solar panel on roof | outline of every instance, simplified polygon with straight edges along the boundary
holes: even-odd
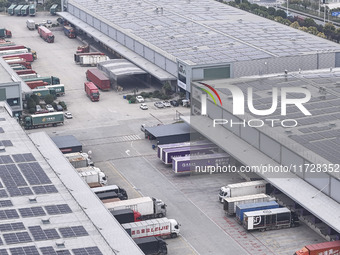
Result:
[[[71,237],[86,236],[88,235],[88,233],[83,226],[75,226],[73,227],[69,227],[59,228],[59,230],[62,236],[65,238]]]
[[[0,133],[4,133],[4,131],[2,127],[0,127]]]
[[[36,162],[32,162],[34,163],[23,163],[18,165],[20,169],[24,175],[28,180],[31,185],[42,184],[49,184],[52,182],[51,181],[39,164]]]
[[[0,142],[3,146],[8,147],[13,146],[12,142],[9,140],[1,140]]]
[[[84,248],[72,249],[72,251],[74,254],[75,255],[103,255],[102,253],[97,246],[93,246],[95,247],[88,247]]]
[[[28,242],[32,242],[32,240],[28,233],[29,232],[15,232],[17,233],[13,233],[3,234],[3,238],[4,238],[7,245],[10,244],[21,243]]]
[[[13,203],[9,200],[0,200],[0,207],[6,207],[13,206]]]
[[[56,239],[60,238],[60,237],[58,233],[55,229],[48,229],[44,230],[39,226],[33,226],[28,228],[33,237],[35,241],[47,240],[52,239]]]
[[[6,249],[0,249],[0,255],[8,255],[8,253]]]
[[[12,158],[8,155],[4,155],[0,156],[0,164],[4,164],[13,163],[13,162]]]
[[[41,247],[40,250],[41,251],[43,255],[71,255],[70,251],[66,250],[61,250],[55,251],[53,247],[51,246],[47,246],[49,247]]]
[[[0,192],[0,198],[8,197],[8,195],[5,189],[1,189]]]
[[[34,246],[27,246],[25,247],[18,247],[10,248],[11,255],[40,255],[36,247]]]
[[[14,209],[10,209],[6,210],[0,210],[0,219],[10,219],[19,218],[19,216],[16,210]]]
[[[19,188],[7,188],[8,191],[11,197],[18,196],[32,195],[33,194],[32,190],[28,187],[21,187]]]
[[[30,153],[26,153],[24,154],[13,154],[12,157],[14,160],[14,161],[18,163],[23,162],[35,161],[36,160],[32,154]]]
[[[10,223],[4,224],[0,224],[0,231],[2,232],[18,230],[24,230],[25,228],[24,224],[22,222],[18,222],[16,223]]]
[[[45,186],[36,186],[32,187],[33,190],[35,194],[42,194],[57,193],[58,191],[54,185],[47,185]]]
[[[18,209],[21,216],[24,217],[33,217],[46,215],[46,214],[42,207],[31,207],[29,208],[20,208]]]
[[[55,205],[45,206],[45,208],[48,214],[52,215],[61,214],[72,213],[72,211],[70,207],[66,204],[61,204],[59,205]]]

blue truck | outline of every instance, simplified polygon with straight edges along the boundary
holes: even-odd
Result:
[[[244,204],[240,204],[236,206],[236,218],[239,223],[242,224],[243,220],[244,213],[247,212],[253,211],[264,210],[270,209],[279,208],[279,204],[277,202],[273,201],[267,201],[269,202],[250,203]]]

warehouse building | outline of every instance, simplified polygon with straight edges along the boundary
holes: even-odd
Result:
[[[1,245],[0,254],[41,255],[61,254],[66,255],[85,255],[144,254],[133,241],[128,234],[114,218],[81,178],[46,133],[40,132],[27,135],[15,120],[11,118],[2,105],[0,109],[0,138],[1,144],[0,167],[0,203],[1,207],[0,214]]]
[[[184,91],[189,95],[191,82],[199,80],[234,78],[252,75],[258,75],[296,71],[340,67],[340,45],[306,33],[212,0],[204,0],[192,1],[188,0],[172,1],[161,0],[147,1],[128,1],[120,0],[116,1],[100,0],[91,1],[85,0],[69,0],[67,4],[67,12],[58,13],[78,29],[83,31],[90,37],[111,49],[116,53],[134,64],[149,73],[149,78],[163,84],[169,82],[179,90]]]
[[[340,149],[340,69],[324,70],[258,77],[204,81],[204,84],[209,85],[216,90],[216,94],[212,91],[213,99],[203,90],[210,91],[208,87],[200,83],[192,83],[192,98],[191,117],[182,117],[193,128],[210,140],[245,166],[253,166],[256,172],[293,201],[290,206],[308,221],[314,224],[322,222],[326,223],[328,227],[323,229],[323,234],[333,238],[340,239],[340,171],[339,167]],[[274,98],[286,88],[291,91],[287,97],[297,99],[304,98],[304,88],[311,93],[311,99],[303,104],[311,115],[307,115],[294,105],[287,105],[287,115],[282,114],[283,106],[281,105],[283,94],[278,104],[272,103]],[[252,95],[253,110],[243,102],[244,113],[236,112],[242,108],[238,103],[240,98],[245,100]],[[254,114],[255,110],[267,110],[272,109],[273,113],[264,115]],[[292,92],[295,88],[303,89],[300,93]],[[236,89],[240,92],[236,98]],[[273,88],[278,89],[277,94]]]

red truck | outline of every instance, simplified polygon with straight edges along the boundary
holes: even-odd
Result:
[[[308,245],[304,247],[300,250],[295,252],[295,254],[293,255],[312,255],[327,254],[331,255],[332,254],[337,255],[335,254],[340,254],[340,240],[337,241],[320,243]]]
[[[0,45],[0,51],[14,50],[19,49],[25,49],[26,47],[22,45],[12,45],[8,46],[5,46],[1,47]]]
[[[69,26],[64,26],[64,34],[69,38],[76,38],[76,36],[75,29],[73,27]]]
[[[36,72],[34,70],[30,69],[26,69],[24,70],[18,70],[14,71],[19,75],[28,74],[36,74]]]
[[[140,213],[131,209],[121,209],[119,210],[114,210],[110,211],[111,213],[116,219],[120,224],[128,223],[132,222],[136,222],[140,221],[141,215]]]
[[[109,79],[104,72],[98,69],[88,69],[86,72],[86,76],[87,80],[93,82],[96,86],[102,90],[109,90],[110,88],[110,81]]]
[[[95,102],[93,101],[99,101],[99,91],[97,87],[91,82],[86,82],[84,83],[85,91],[87,95],[91,100],[91,101]]]
[[[27,85],[32,89],[36,88],[37,87],[49,85],[48,83],[41,80],[37,80],[39,81],[34,81],[26,82]]]
[[[30,53],[24,53],[14,54],[2,56],[5,59],[11,58],[13,57],[17,57],[25,59],[28,62],[33,62],[34,60],[33,54],[29,52]]]
[[[39,26],[38,28],[38,32],[41,38],[43,38],[46,42],[51,43],[55,42],[54,41],[54,36],[50,30],[44,26]]]

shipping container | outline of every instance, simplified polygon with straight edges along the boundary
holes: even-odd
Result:
[[[27,83],[28,82],[30,82],[40,80],[44,81],[46,84],[47,85],[53,85],[60,84],[60,79],[57,77],[52,76],[49,76],[45,77],[40,77],[28,79],[23,80]]]
[[[8,11],[9,16],[10,15],[14,15],[14,10],[17,5],[18,4],[11,4],[7,11]]]
[[[53,4],[50,8],[50,14],[52,15],[56,15],[58,7],[58,4]]]
[[[21,79],[25,80],[26,79],[37,78],[38,76],[38,74],[36,73],[33,73],[29,74],[22,74],[18,75]]]
[[[315,244],[308,245],[304,247],[300,250],[295,252],[295,254],[293,255],[340,255],[340,240],[337,241],[327,242]]]
[[[38,87],[46,86],[47,84],[47,83],[41,80],[38,80],[34,81],[25,81],[26,84],[32,89],[36,89]]]
[[[46,88],[50,90],[50,94],[55,94],[57,96],[61,96],[65,94],[65,85],[63,84],[56,84],[52,85],[49,85],[45,86]]]
[[[1,57],[6,58],[12,58],[14,57],[23,58],[27,61],[25,62],[32,62],[34,61],[34,57],[32,53],[30,51],[29,53],[15,54],[5,55]]]
[[[29,13],[29,5],[24,5],[21,9],[21,15],[23,16],[27,16]]]
[[[14,15],[19,16],[21,15],[21,7],[22,9],[23,5],[17,5],[14,9]]]
[[[82,144],[80,142],[75,136],[71,135],[66,135],[62,136],[61,135],[52,137],[51,138],[63,154],[77,152],[82,152],[83,150]]]
[[[133,209],[120,209],[122,210],[118,210],[110,211],[111,213],[116,219],[120,224],[130,223],[132,222],[136,222],[140,221],[140,218],[141,214],[132,210]]]
[[[44,86],[37,86],[36,88],[32,89],[33,94],[38,96],[39,98],[43,99],[46,95],[50,95],[51,94],[49,90],[50,89],[48,89]]]
[[[294,227],[299,225],[298,217],[287,208],[275,208],[275,209],[247,212],[244,213],[243,225],[246,230],[266,230],[283,228]]]
[[[35,3],[33,3],[31,2],[29,6],[29,15],[31,16],[35,16],[36,12],[36,7]]]
[[[105,194],[112,192],[115,192],[120,200],[127,200],[128,198],[128,196],[126,190],[116,185],[108,185],[104,187],[93,188],[92,190],[97,196],[100,195],[103,197],[105,197],[104,193]],[[107,197],[106,199],[108,199]]]
[[[261,210],[265,210],[270,209],[279,208],[279,204],[277,202],[273,201],[267,201],[269,202],[250,203],[242,204],[238,204],[236,207],[236,218],[239,223],[242,224],[243,220],[243,216],[245,212],[256,211]]]
[[[77,64],[78,63],[80,62],[80,58],[81,56],[94,55],[105,55],[105,53],[99,52],[89,52],[87,53],[78,53],[74,54],[74,60]]]
[[[57,112],[53,113],[37,114],[35,115],[25,116],[23,120],[24,120],[23,124],[26,129],[30,129],[34,128],[52,126],[56,126],[59,124],[63,124],[64,122],[64,117],[63,113],[58,113]]]
[[[167,253],[167,245],[165,241],[158,237],[145,237],[143,238],[139,238],[134,240],[139,247],[144,253],[146,255],[166,255]]]
[[[211,154],[216,153],[217,149],[219,148],[215,145],[211,144],[206,144],[208,145],[200,145],[184,147],[176,148],[167,148],[163,150],[164,154],[164,158],[162,161],[166,164],[172,164],[172,161],[173,157],[180,157],[200,155]]]
[[[111,86],[109,78],[107,77],[105,73],[98,69],[88,69],[86,72],[86,76],[87,80],[94,83],[99,89],[104,90],[109,90]]]
[[[270,196],[263,193],[259,194],[256,194],[244,196],[234,197],[230,197],[224,198],[223,208],[225,212],[228,216],[234,215],[236,212],[236,206],[241,204],[254,203],[265,202],[274,200],[274,198],[270,197]]]
[[[53,43],[54,41],[54,36],[52,32],[47,28],[44,26],[39,26],[38,28],[38,32],[41,38],[45,40],[45,41],[49,43]]]
[[[25,70],[18,70],[15,72],[19,75],[26,74],[33,74],[37,73],[33,70],[31,69],[27,69]]]
[[[189,155],[189,156],[173,158],[172,161],[172,169],[174,173],[188,173],[192,172],[203,173],[211,173],[218,170],[219,168],[223,169],[229,165],[229,154],[223,153],[214,153],[216,154],[199,155],[193,156]]]
[[[109,60],[109,57],[105,55],[86,55],[84,56],[80,56],[79,59],[79,64],[82,66],[96,66],[98,63]]]
[[[90,157],[87,153],[81,152],[76,152],[72,153],[68,153],[63,155],[67,158],[74,168],[82,168],[90,166],[94,166],[94,164]]]

